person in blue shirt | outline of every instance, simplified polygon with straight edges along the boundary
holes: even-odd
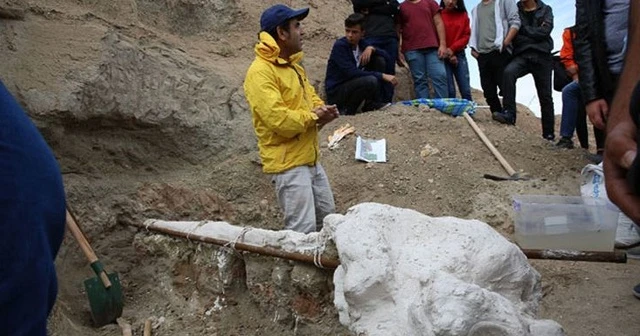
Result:
[[[387,53],[365,43],[363,39],[365,32],[362,27],[366,17],[360,13],[353,13],[345,21],[345,37],[336,40],[331,51],[326,72],[325,85],[328,104],[336,104],[341,114],[348,115],[355,115],[360,109],[364,112],[384,108],[387,104],[385,100],[384,82],[395,86],[398,82],[395,76],[385,72],[386,66],[390,60]]]
[[[53,306],[57,292],[57,283],[54,261],[63,238],[65,223],[65,196],[60,169],[53,154],[34,125],[0,80],[0,335],[23,336],[46,336],[47,318]]]

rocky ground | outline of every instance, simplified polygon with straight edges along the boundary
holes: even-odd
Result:
[[[219,249],[153,235],[129,225],[147,218],[176,219],[222,219],[238,225],[281,229],[281,218],[269,180],[261,172],[247,108],[240,85],[251,58],[260,11],[276,1],[253,2],[249,1],[137,0],[96,1],[92,0],[3,0],[0,7],[17,8],[24,18],[0,22],[0,77],[24,105],[56,153],[63,170],[69,203],[107,268],[120,274],[126,295],[124,316],[140,335],[143,321],[152,316],[155,335],[348,335],[339,323],[332,302],[331,273],[263,257],[249,256],[229,262],[228,273],[221,273]],[[454,118],[426,108],[392,106],[386,110],[339,119],[322,129],[322,161],[332,183],[339,213],[353,205],[370,201],[414,209],[432,216],[451,216],[483,220],[510,239],[513,234],[512,195],[519,194],[578,195],[580,169],[587,163],[581,149],[555,151],[540,135],[540,121],[521,108],[516,128],[491,122],[488,111],[479,109],[474,119],[514,168],[529,175],[531,180],[498,182],[484,179],[482,174],[505,175],[504,171],[463,118]],[[531,261],[543,276],[544,297],[539,317],[554,319],[564,326],[569,335],[637,335],[640,329],[637,313],[640,303],[629,291],[640,279],[640,262],[621,264]],[[82,281],[92,275],[75,242],[67,237],[57,260],[61,292],[49,324],[51,335],[119,335],[117,325],[92,328]],[[320,89],[332,40],[341,35],[341,19],[350,11],[349,0],[288,1],[291,6],[311,6],[312,13],[305,22],[305,65],[314,84]],[[388,163],[368,164],[354,160],[355,137],[347,137],[334,151],[326,148],[326,137],[345,122],[355,126],[357,135],[388,140]],[[408,73],[400,71],[399,100],[410,97]],[[428,145],[439,150],[433,155],[422,150]]]

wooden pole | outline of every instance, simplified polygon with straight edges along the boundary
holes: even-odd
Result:
[[[278,249],[258,246],[237,242],[234,249],[238,250],[290,260],[314,264],[314,256],[300,253],[286,251]],[[138,225],[136,226],[147,228],[148,230],[163,233],[172,236],[185,238],[192,241],[197,241],[222,246],[229,246],[233,243],[230,241],[205,236],[187,233],[181,231],[165,228],[150,226]],[[335,269],[340,264],[339,260],[327,258],[321,256],[319,262],[324,268]]]
[[[627,259],[625,252],[593,252],[579,251],[557,250],[532,250],[522,249],[523,253],[530,259],[562,260],[567,261],[626,263]],[[289,252],[273,248],[257,246],[238,242],[234,245],[237,250],[243,251],[290,260],[314,264],[314,256],[295,252]],[[148,229],[148,230],[166,234],[172,236],[186,238],[192,241],[196,241],[213,244],[220,246],[228,246],[232,243],[229,241],[184,232],[171,229],[137,224],[136,226]],[[320,256],[321,265],[325,268],[334,269],[341,265],[338,259],[329,258]]]
[[[509,176],[516,176],[516,172],[506,160],[494,146],[486,136],[483,131],[479,128],[475,122],[468,114],[469,113],[464,112],[463,115],[467,121],[486,146],[500,163],[507,172]]]
[[[151,319],[146,319],[144,326],[143,335],[146,336],[151,336],[151,330],[152,328],[151,323]]]
[[[528,250],[524,249],[522,250],[529,259],[563,260],[575,261],[598,262],[623,263],[627,263],[627,253],[618,251],[610,252],[596,252],[582,251],[560,250]]]

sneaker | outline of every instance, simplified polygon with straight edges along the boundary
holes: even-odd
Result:
[[[628,259],[639,260],[640,260],[640,247],[632,247],[634,248],[630,248],[625,251]]]
[[[553,134],[543,134],[543,138],[548,141],[553,142],[555,139],[555,135]]]
[[[603,160],[603,153],[600,151],[599,150],[597,154],[587,153],[585,154],[585,158],[589,161],[594,164],[600,164]]]
[[[640,299],[640,284],[639,284],[635,286],[632,290],[633,293],[636,298]]]
[[[506,110],[502,112],[494,112],[492,115],[492,119],[504,124],[511,125],[515,125],[516,121],[516,118],[515,113]]]
[[[560,149],[573,149],[574,147],[573,140],[572,142],[571,138],[565,137],[561,137],[561,139],[555,144],[555,148]]]

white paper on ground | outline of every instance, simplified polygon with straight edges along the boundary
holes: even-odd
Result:
[[[355,158],[358,160],[368,162],[386,162],[386,140],[384,139],[379,140],[369,139],[363,139],[362,137],[358,136],[356,140],[356,149]]]

